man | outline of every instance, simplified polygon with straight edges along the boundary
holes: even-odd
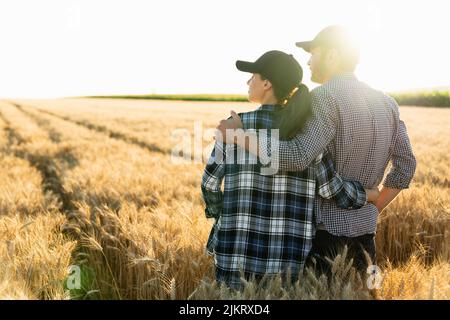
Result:
[[[378,186],[382,180],[388,163],[392,162],[392,168],[384,180],[382,189],[376,204],[368,204],[357,210],[348,210],[339,208],[331,201],[322,199],[316,195],[314,208],[317,231],[309,257],[309,264],[316,263],[317,270],[330,274],[330,267],[324,257],[334,258],[344,245],[348,246],[356,268],[365,273],[369,262],[375,263],[375,234],[378,214],[404,189],[408,188],[415,171],[416,163],[404,123],[399,119],[399,109],[395,100],[359,81],[353,73],[359,60],[359,50],[345,29],[339,26],[330,26],[321,31],[312,41],[298,42],[297,45],[311,54],[309,62],[313,81],[322,85],[312,91],[313,116],[309,121],[304,132],[296,135],[291,141],[279,141],[278,150],[270,150],[270,145],[264,136],[259,137],[257,150],[251,149],[247,140],[240,138],[240,135],[252,136],[252,133],[236,130],[235,141],[227,141],[226,130],[242,128],[241,122],[238,116],[232,112],[233,120],[223,120],[218,127],[225,143],[238,143],[267,162],[267,156],[276,157],[280,170],[287,171],[304,170],[320,153],[329,148],[338,173],[346,180],[360,181],[366,189]],[[365,251],[369,256],[371,261],[367,261]]]

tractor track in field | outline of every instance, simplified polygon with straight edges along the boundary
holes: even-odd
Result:
[[[155,152],[160,153],[166,155],[170,154],[170,151],[163,149],[158,146],[154,144],[143,141],[135,137],[129,136],[121,132],[116,131],[102,125],[95,124],[86,120],[76,120],[71,118],[67,116],[59,115],[50,111],[37,108],[34,109],[40,112],[54,117],[55,117],[61,120],[69,122],[86,128],[90,130],[105,134],[114,139],[138,146],[151,152]]]
[[[52,127],[51,123],[48,119],[44,119],[39,115],[34,114],[23,107],[19,105],[9,102],[13,105],[21,112],[26,115],[29,116],[32,121],[37,123],[37,125],[43,129],[48,132],[49,138],[56,135],[59,137],[59,142],[54,142],[56,144],[61,142],[61,135]],[[78,165],[78,160],[71,153],[66,151],[67,147],[54,155],[59,161],[63,161],[65,166],[72,168]],[[138,208],[142,208],[144,206],[156,206],[158,203],[155,197],[149,197],[144,201],[140,201],[130,196],[124,195],[127,200],[125,201],[134,202]],[[120,209],[122,205],[118,202],[114,202],[108,201],[108,207],[117,213]]]
[[[11,125],[10,121],[9,121],[0,110],[0,119],[2,119],[5,124],[5,129],[8,140],[8,145],[5,147],[6,151],[21,159],[25,160],[41,174],[42,178],[43,193],[50,192],[55,195],[62,205],[60,209],[64,213],[68,213],[76,209],[71,200],[71,197],[69,193],[65,191],[61,180],[57,172],[57,165],[51,156],[31,153],[24,148],[20,148],[28,141],[19,134]],[[69,156],[75,160],[75,156],[69,154],[65,154],[65,156]]]
[[[61,134],[53,129],[50,124],[50,123],[51,122],[46,119],[41,118],[30,112],[26,110],[20,105],[13,102],[8,102],[11,104],[15,107],[20,111],[26,115],[33,121],[37,123],[37,125],[47,131],[50,140],[55,143],[60,143],[61,141]]]

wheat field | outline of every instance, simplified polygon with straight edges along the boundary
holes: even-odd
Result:
[[[376,291],[367,289],[366,282],[350,268],[344,253],[334,261],[332,282],[308,272],[294,286],[284,287],[280,278],[268,279],[264,287],[248,281],[243,292],[234,292],[214,283],[213,259],[205,253],[205,245],[212,223],[205,218],[200,186],[204,164],[201,160],[201,151],[207,155],[211,147],[211,129],[233,109],[239,112],[252,110],[256,106],[246,103],[156,101],[108,99],[57,99],[0,101],[0,270],[0,299],[419,299],[450,299],[450,133],[450,109],[401,107],[401,115],[407,126],[418,162],[416,174],[410,189],[406,190],[380,215],[377,233],[378,265],[382,271],[382,282]],[[81,287],[70,288],[67,284],[70,266],[78,266],[81,273]],[[191,137],[192,147],[187,143],[183,153],[173,157],[172,150],[181,144],[181,136]],[[201,130],[202,138],[196,140],[193,132]]]

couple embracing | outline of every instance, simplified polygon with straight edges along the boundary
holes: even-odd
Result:
[[[349,255],[358,271],[364,273],[369,265],[376,263],[375,235],[378,215],[403,189],[408,188],[415,171],[416,163],[404,123],[400,119],[398,106],[395,100],[359,81],[353,73],[359,61],[359,49],[352,41],[346,30],[339,26],[331,26],[322,30],[312,41],[298,42],[297,46],[312,54],[309,63],[313,81],[321,85],[310,92],[302,82],[302,68],[293,56],[280,51],[269,51],[254,62],[236,61],[238,70],[252,74],[247,83],[249,87],[249,100],[261,104],[255,111],[238,114],[232,113],[232,117],[219,123],[216,143],[203,175],[202,188],[206,217],[215,221],[207,243],[207,251],[214,256],[216,279],[235,289],[242,289],[241,275],[248,279],[261,279],[264,275],[291,274],[290,280],[295,282],[305,266],[314,268],[317,274],[332,275],[329,262],[347,246]],[[269,162],[276,165],[276,170],[265,170]],[[383,182],[385,170],[390,162],[392,166]],[[377,187],[382,183],[381,192]]]

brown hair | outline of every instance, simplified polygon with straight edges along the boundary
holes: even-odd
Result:
[[[281,140],[287,140],[292,138],[297,134],[302,131],[307,121],[312,116],[311,95],[307,86],[303,84],[299,84],[298,86],[293,88],[289,93],[282,96],[277,88],[274,88],[274,92],[277,99],[281,106],[280,108],[276,110],[276,126],[279,130]]]

